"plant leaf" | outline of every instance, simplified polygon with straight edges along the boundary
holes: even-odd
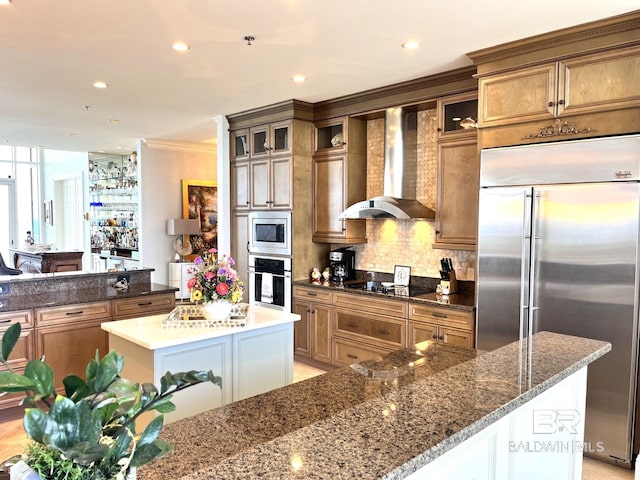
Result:
[[[145,428],[143,432],[142,432],[138,441],[138,448],[143,445],[151,443],[158,438],[162,428],[164,419],[163,415],[159,415],[154,418]]]
[[[38,408],[27,408],[25,412],[23,423],[24,428],[29,437],[35,441],[41,443],[45,443],[44,437],[48,437],[54,426],[53,422],[51,422],[49,416],[43,411]]]
[[[146,464],[169,453],[173,450],[172,446],[166,442],[160,440],[156,440],[151,443],[140,446],[136,449],[135,453],[131,461],[130,465],[138,467]]]
[[[117,358],[116,352],[112,351],[105,355],[98,365],[94,381],[94,387],[96,392],[101,392],[107,389],[107,388],[118,376],[118,368]]]
[[[76,375],[68,375],[63,379],[63,383],[65,390],[65,395],[69,398],[76,402],[86,397],[89,393],[89,388],[85,381]]]
[[[8,371],[2,371],[0,374],[0,392],[8,392],[6,393],[26,391],[32,389],[33,389],[34,385],[32,380],[25,376],[21,375]]]
[[[51,367],[43,361],[39,360],[30,360],[25,367],[24,375],[32,380],[33,384],[33,390],[42,398],[54,395],[54,373]]]
[[[19,322],[11,325],[5,332],[2,337],[2,344],[0,360],[2,362],[6,362],[10,354],[18,340],[20,336],[21,330],[21,325]]]
[[[155,410],[161,413],[167,413],[175,411],[176,407],[174,403],[171,400],[171,395],[168,396],[160,400],[154,404],[150,409]]]

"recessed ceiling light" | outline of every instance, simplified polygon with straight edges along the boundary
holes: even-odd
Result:
[[[292,77],[292,78],[294,82],[299,83],[303,83],[306,79],[305,75],[297,74]]]
[[[190,46],[185,43],[181,42],[177,42],[173,44],[172,47],[175,51],[184,52],[189,50],[190,48]]]
[[[120,122],[118,119],[109,119],[108,122],[112,124],[116,124]]]
[[[122,149],[122,148],[123,147],[119,146],[114,147],[119,150]]]
[[[11,0],[0,0],[0,5],[7,5],[11,4]]]
[[[68,133],[68,137],[71,137],[72,138],[77,136],[78,134],[73,132],[69,132],[71,133]]]
[[[108,84],[102,81],[98,81],[93,84],[93,86],[97,88],[103,89],[108,87]]]
[[[408,49],[415,49],[419,47],[420,45],[420,43],[418,41],[414,40],[411,40],[404,42],[402,45],[403,48]]]

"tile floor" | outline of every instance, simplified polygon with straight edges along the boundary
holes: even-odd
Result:
[[[9,413],[3,412],[0,416],[0,461],[22,451],[26,442],[26,438],[22,426],[22,421],[20,412],[16,409],[12,409]],[[633,480],[633,472],[585,457],[583,464],[583,471],[582,480]],[[325,371],[305,363],[296,361],[294,364],[294,382],[301,381],[325,373]]]

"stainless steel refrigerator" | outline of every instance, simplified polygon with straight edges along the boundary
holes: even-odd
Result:
[[[640,199],[640,135],[622,136],[489,149],[481,151],[478,237],[477,296],[477,348],[490,350],[544,330],[609,341],[613,350],[589,366],[585,438],[585,454],[628,467],[632,461],[638,358],[639,237]]]

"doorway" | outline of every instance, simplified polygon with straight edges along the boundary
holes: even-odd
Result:
[[[82,174],[78,173],[77,175],[56,179],[54,183],[55,194],[53,204],[53,223],[55,235],[55,245],[60,250],[85,250],[85,233],[83,213],[84,209],[84,204],[83,181]]]
[[[16,245],[16,229],[15,206],[15,182],[10,179],[0,179],[0,225],[5,225],[9,228],[0,229],[0,253],[8,266],[12,266],[12,262],[8,248],[14,248]]]

